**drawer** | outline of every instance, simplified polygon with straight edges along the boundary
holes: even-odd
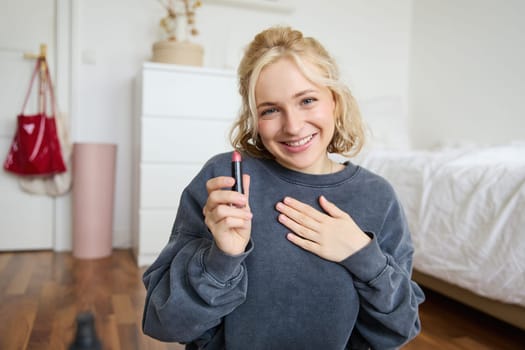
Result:
[[[141,208],[146,209],[165,208],[176,208],[179,203],[180,197],[184,189],[198,172],[201,168],[201,165],[191,164],[143,164],[141,167],[141,184],[140,188],[141,192]]]
[[[232,123],[228,121],[200,120],[191,120],[164,118],[148,117],[142,118],[142,162],[188,162],[194,164],[202,164],[214,155],[218,153],[224,152],[232,149],[228,140],[228,135],[229,129]]]
[[[177,208],[171,209],[162,209],[164,210],[157,209],[153,210],[145,209],[139,211],[140,219],[139,231],[140,229],[139,240],[140,254],[158,254],[168,242],[176,215]]]
[[[155,116],[171,116],[205,118],[212,119],[232,120],[237,116],[241,101],[237,86],[237,82],[234,74],[197,73],[190,71],[145,70],[143,78],[143,114]]]

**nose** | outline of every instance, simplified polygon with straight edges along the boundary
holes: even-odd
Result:
[[[304,120],[301,115],[297,111],[289,110],[285,113],[283,120],[283,130],[286,134],[293,135],[299,135],[304,125]]]

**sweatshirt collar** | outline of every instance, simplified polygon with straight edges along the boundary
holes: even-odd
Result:
[[[344,162],[345,168],[337,172],[329,174],[308,174],[286,168],[274,160],[270,159],[259,159],[263,166],[269,170],[273,174],[290,183],[311,187],[326,187],[340,184],[352,180],[354,176],[358,173],[360,167],[349,161]]]

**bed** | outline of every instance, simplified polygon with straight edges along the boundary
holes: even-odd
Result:
[[[415,150],[411,148],[408,125],[401,98],[395,96],[382,96],[359,102],[364,120],[369,130],[367,146],[354,161],[384,177],[392,184],[405,209],[415,248],[413,277],[418,283],[525,330],[525,140],[499,145],[485,146],[445,140],[431,150]]]
[[[525,142],[515,142],[504,145],[482,147],[478,146],[446,147],[430,151],[400,150],[374,150],[365,152],[356,162],[386,178],[394,187],[406,212],[415,248],[414,261],[414,279],[422,285],[465,303],[525,330]]]

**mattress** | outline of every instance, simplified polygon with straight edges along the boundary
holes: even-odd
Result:
[[[525,143],[513,143],[506,146],[447,148],[431,151],[371,151],[355,162],[387,179],[393,186],[406,212],[415,249],[414,258],[414,268],[420,271],[467,289],[479,295],[504,302],[525,306]]]

